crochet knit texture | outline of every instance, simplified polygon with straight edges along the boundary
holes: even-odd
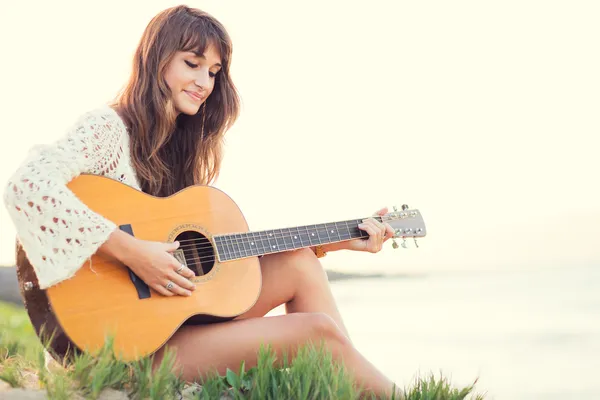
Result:
[[[114,223],[91,210],[72,193],[65,185],[82,173],[107,176],[140,190],[129,156],[129,139],[125,125],[116,112],[108,106],[103,106],[83,115],[62,139],[50,145],[34,147],[25,161],[8,181],[4,194],[5,205],[17,231],[17,235],[36,273],[41,288],[46,288],[70,277],[94,254],[116,228]]]

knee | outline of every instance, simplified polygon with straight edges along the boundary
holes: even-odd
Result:
[[[312,313],[305,313],[301,315],[302,320],[301,324],[309,330],[309,338],[313,341],[315,345],[319,345],[321,340],[324,340],[327,345],[332,345],[345,347],[350,345],[350,341],[337,324],[329,315],[319,312]]]
[[[301,279],[309,277],[312,278],[316,277],[319,278],[327,277],[321,263],[314,253],[310,248],[304,248],[290,252],[290,260],[293,267],[296,271]]]

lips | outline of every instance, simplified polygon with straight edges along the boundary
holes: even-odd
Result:
[[[188,91],[183,90],[194,100],[200,102],[203,100],[203,96],[196,92]]]

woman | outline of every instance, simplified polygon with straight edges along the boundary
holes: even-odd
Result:
[[[135,52],[132,77],[113,104],[92,111],[82,116],[65,138],[33,155],[14,174],[6,187],[4,201],[17,229],[20,241],[43,289],[71,277],[91,255],[97,252],[115,257],[128,266],[155,291],[165,296],[189,296],[196,286],[189,280],[195,273],[180,264],[171,253],[178,248],[179,243],[158,243],[137,239],[117,229],[114,223],[93,212],[67,189],[66,184],[79,174],[88,173],[106,176],[156,196],[168,196],[192,184],[210,184],[218,175],[221,160],[223,136],[238,116],[239,102],[235,87],[229,75],[232,48],[229,36],[220,23],[202,11],[180,6],[161,11],[148,25]],[[177,361],[184,378],[191,381],[214,369],[222,373],[228,368],[236,368],[243,359],[249,367],[255,363],[260,345],[267,342],[279,353],[290,351],[308,341],[324,341],[330,351],[349,368],[358,383],[381,394],[390,394],[394,385],[353,347],[329,287],[327,277],[317,257],[328,251],[346,249],[360,251],[378,252],[387,238],[393,236],[393,228],[371,218],[359,227],[369,233],[369,240],[360,239],[333,244],[320,248],[304,249],[263,256],[260,261],[263,278],[262,290],[256,305],[232,321],[205,325],[183,325],[166,344],[177,352]],[[284,303],[288,314],[269,318],[261,318],[271,310]],[[159,363],[163,356],[164,347],[156,353],[155,363]],[[210,351],[197,343],[211,343]]]

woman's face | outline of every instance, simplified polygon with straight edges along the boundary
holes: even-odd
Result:
[[[201,105],[213,91],[216,73],[221,69],[221,62],[220,55],[213,45],[208,45],[204,54],[197,54],[193,52],[177,51],[168,65],[165,74],[165,79],[172,93],[172,97],[176,111],[189,115],[193,115],[197,113]]]

